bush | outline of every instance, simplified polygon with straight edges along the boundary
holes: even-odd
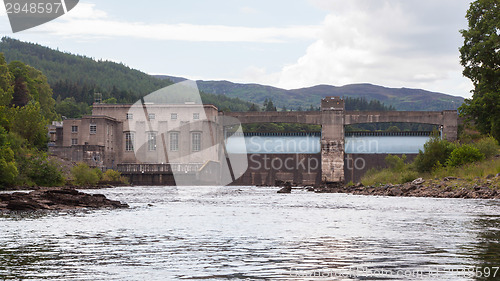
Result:
[[[101,169],[96,167],[96,168],[93,169],[93,170],[96,174],[98,178],[98,181],[101,181],[103,178],[103,173]]]
[[[453,150],[449,158],[446,163],[449,166],[455,167],[463,165],[469,163],[471,163],[485,159],[484,158],[484,154],[480,152],[477,148],[471,145],[463,145]]]
[[[9,136],[4,128],[0,126],[0,188],[15,185],[16,179],[19,173],[16,165],[15,156],[15,152],[11,149],[10,144]]]
[[[439,136],[433,136],[430,140],[425,143],[424,147],[424,151],[419,150],[419,155],[415,158],[414,164],[418,172],[429,172],[439,165],[438,163],[446,163],[452,152],[456,147],[456,145],[438,137]]]
[[[397,171],[401,171],[405,169],[406,164],[405,162],[407,158],[406,155],[402,155],[402,157],[401,158],[395,155],[388,155],[387,157],[386,155],[385,161],[388,166],[391,170]]]
[[[396,171],[388,169],[377,170],[375,169],[371,169],[364,175],[361,181],[365,186],[374,186],[386,184],[390,183],[393,184],[402,184],[408,182],[410,182],[419,177],[417,171],[407,170]]]
[[[419,178],[419,174],[415,171],[407,170],[406,171],[402,171],[400,175],[399,182],[400,183],[405,183],[410,182],[418,178]]]
[[[15,162],[10,161],[10,162],[3,158],[0,158],[0,189],[3,187],[12,186],[16,183],[15,182],[18,172]]]
[[[490,136],[491,137],[486,137],[481,139],[473,144],[473,146],[479,150],[484,156],[486,158],[490,158],[496,155],[497,155],[499,149],[497,141],[492,137]]]
[[[124,180],[124,178],[122,177],[120,172],[113,170],[110,169],[105,172],[102,179],[105,182],[123,182]]]
[[[35,155],[28,159],[28,165],[26,173],[30,180],[38,186],[58,186],[64,184],[64,178],[61,172],[53,161],[49,160],[46,155],[42,154],[43,155]]]
[[[93,185],[97,184],[99,180],[99,176],[96,171],[95,169],[91,169],[87,164],[83,163],[79,163],[71,169],[71,173],[77,185]]]

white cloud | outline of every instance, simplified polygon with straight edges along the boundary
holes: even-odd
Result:
[[[345,1],[337,0],[311,0],[317,5],[330,11],[323,23],[318,39],[308,47],[304,55],[294,63],[284,66],[273,84],[285,88],[296,88],[321,84],[341,85],[367,82],[392,87],[412,87],[444,92],[457,95],[470,96],[469,92],[471,85],[461,75],[462,68],[459,63],[460,36],[458,30],[463,27],[464,17],[468,4],[468,0],[461,0],[457,8],[457,1],[445,0],[441,1],[427,0],[418,1],[356,0]],[[451,12],[452,16],[444,15]]]
[[[87,3],[83,3],[81,2],[77,5],[63,17],[68,21],[74,20],[83,19],[104,19],[108,17],[108,14],[104,11],[95,8],[95,4]]]
[[[266,42],[270,43],[283,42],[292,39],[312,39],[317,38],[318,26],[300,26],[278,27],[268,27],[260,28],[236,26],[214,25],[199,25],[182,23],[178,24],[147,23],[141,22],[124,22],[111,19],[106,13],[100,10],[96,9],[95,4],[80,3],[77,7],[59,20],[40,26],[38,30],[54,35],[69,37],[98,38],[109,37],[107,38],[122,37],[142,39],[187,41],[196,42]]]
[[[244,14],[246,14],[253,15],[258,13],[259,11],[257,9],[247,6],[240,8],[240,12]]]

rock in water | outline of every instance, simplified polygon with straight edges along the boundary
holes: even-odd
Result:
[[[68,188],[64,188],[62,189],[38,190],[27,193],[16,192],[11,194],[0,194],[0,210],[20,211],[37,210],[58,210],[84,208],[127,208],[129,205],[116,201],[107,199],[104,195],[98,194],[89,194]]]
[[[291,193],[292,188],[291,183],[287,182],[286,182],[283,188],[282,188],[276,193]]]

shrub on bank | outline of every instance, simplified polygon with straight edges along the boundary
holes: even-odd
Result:
[[[87,164],[83,163],[79,163],[71,169],[71,173],[74,179],[75,184],[80,185],[95,185],[97,184],[99,180],[99,176],[95,169],[90,168]]]
[[[465,144],[461,146],[454,149],[446,163],[447,166],[455,167],[474,162],[482,160],[485,158],[483,153],[480,152],[478,148],[474,147],[475,146]]]
[[[398,157],[391,154],[385,158],[388,169],[378,170],[372,169],[365,174],[361,181],[366,186],[389,184],[400,184],[411,181],[419,177],[428,178],[441,178],[452,176],[465,179],[470,180],[500,173],[500,159],[493,157],[499,153],[499,146],[495,139],[491,137],[476,138],[474,143],[461,145],[443,140],[437,136],[433,136],[424,146],[424,151],[420,151],[413,164],[405,164],[406,156]]]
[[[128,184],[128,180],[123,176],[122,176],[120,172],[110,169],[104,173],[102,180],[103,182],[116,183]]]
[[[394,184],[400,184],[413,181],[414,179],[418,178],[418,173],[414,169],[413,165],[406,163],[406,155],[402,155],[402,158],[395,155],[389,155],[384,159],[388,167],[389,168],[380,170],[374,169],[369,170],[363,177],[362,181],[363,185],[368,186],[380,185],[389,183]]]
[[[406,155],[402,155],[402,157],[398,157],[397,155],[388,155],[387,157],[386,155],[385,161],[389,169],[393,170],[394,171],[400,171],[404,170],[407,164],[405,163],[407,158]]]
[[[103,173],[101,169],[97,168],[90,168],[87,164],[83,163],[79,163],[71,169],[71,173],[75,184],[80,185],[84,185],[89,186],[96,185],[100,183],[106,184],[113,183],[117,183],[128,184],[128,180],[122,176],[120,172],[110,169]]]
[[[445,140],[440,138],[439,136],[433,136],[430,140],[425,143],[424,147],[424,151],[420,150],[419,153],[414,162],[415,167],[418,172],[430,172],[441,164],[446,163],[452,152],[456,147],[456,145]]]
[[[497,142],[493,137],[489,136],[480,139],[472,145],[476,148],[483,154],[485,158],[490,158],[497,155],[499,151],[499,147]]]
[[[432,172],[429,177],[441,179],[445,177],[452,176],[463,179],[468,180],[472,180],[485,177],[489,175],[495,175],[500,173],[500,158],[493,158],[482,161],[471,163],[456,167],[449,166],[447,167],[442,167]]]
[[[30,157],[28,163],[25,168],[27,169],[26,173],[36,186],[61,186],[64,182],[64,177],[62,173],[55,162],[51,160],[44,154],[40,155],[37,155]]]

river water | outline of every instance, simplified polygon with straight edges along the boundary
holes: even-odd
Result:
[[[73,211],[0,215],[0,280],[177,280],[181,279],[194,280],[486,280],[475,276],[490,275],[489,280],[500,280],[500,272],[495,272],[500,263],[500,201],[489,200],[375,197],[340,194],[318,194],[297,190],[290,194],[276,194],[277,188],[249,187],[122,187],[114,189],[85,190],[129,203],[130,209]]]
[[[243,143],[239,138],[227,140],[226,146],[228,153],[241,153],[262,154],[273,153],[271,154],[290,153],[314,154],[321,152],[320,136],[252,136],[245,138]],[[349,136],[345,138],[345,153],[377,154],[382,153],[403,154],[415,154],[424,149],[424,144],[431,138],[427,136]]]

